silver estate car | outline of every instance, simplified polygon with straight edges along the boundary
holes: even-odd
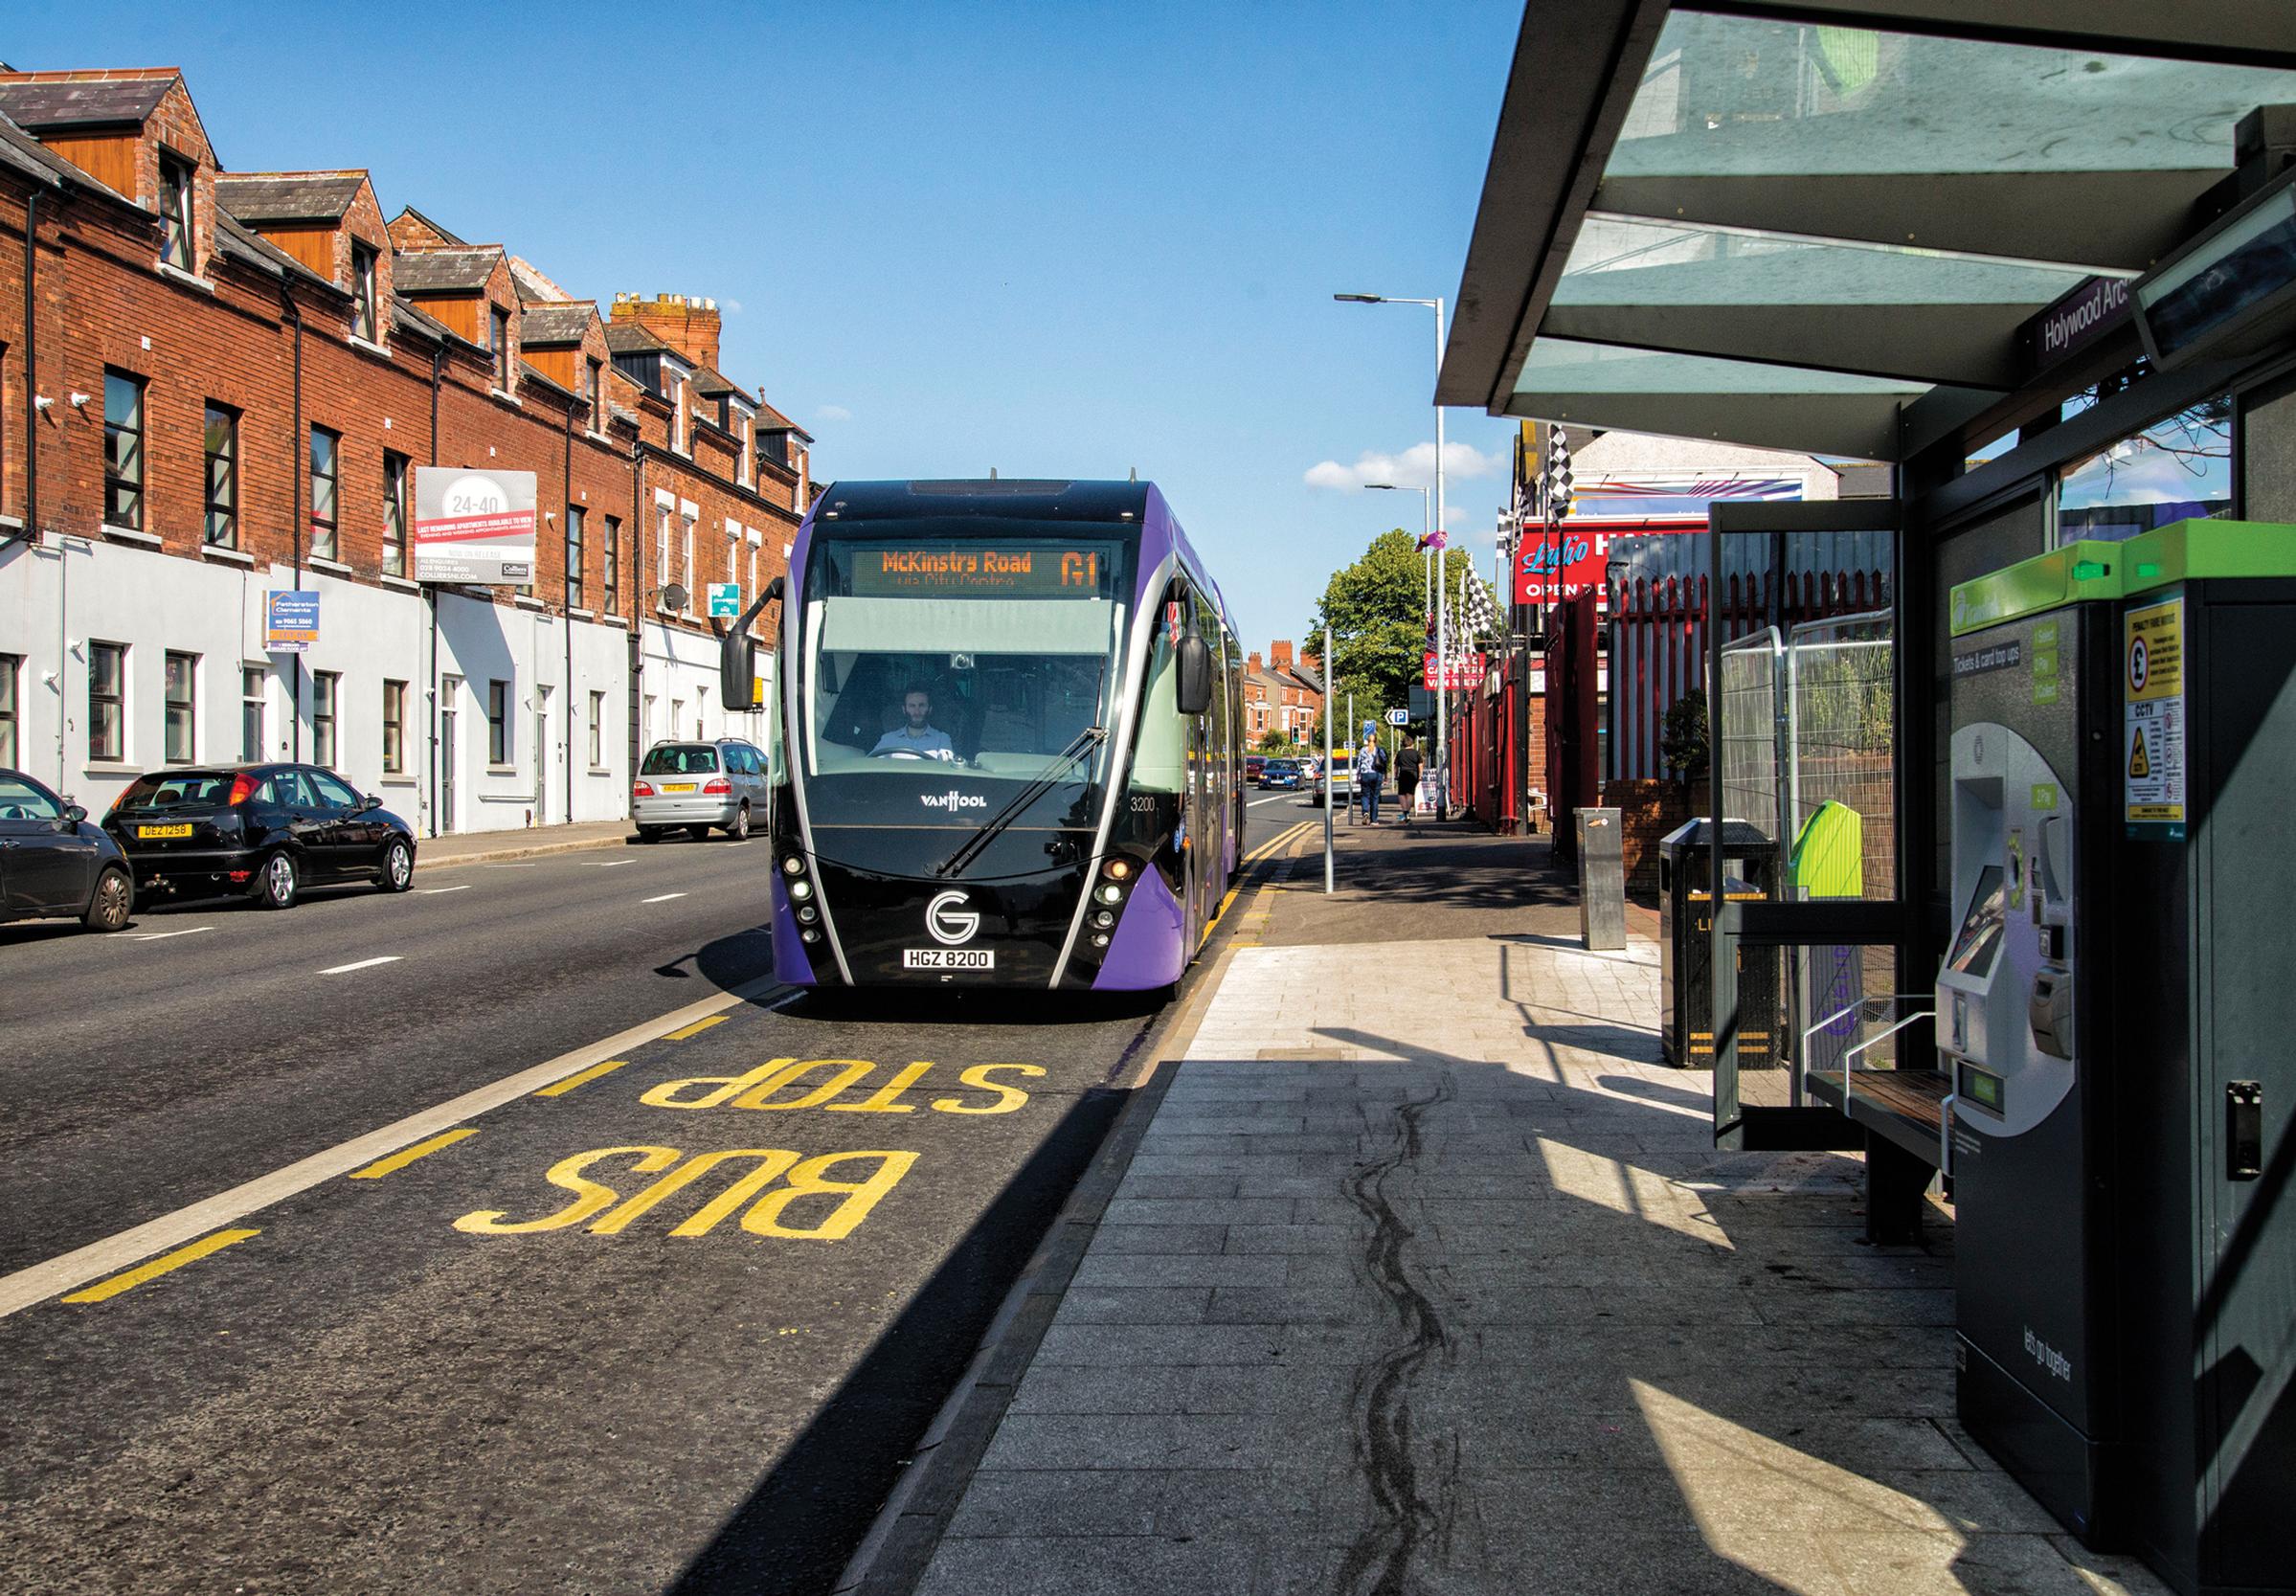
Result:
[[[665,831],[683,827],[698,840],[717,826],[738,841],[765,820],[768,781],[765,756],[752,744],[738,739],[723,738],[712,741],[665,741],[655,744],[644,755],[632,789],[632,816],[641,842],[656,843]]]

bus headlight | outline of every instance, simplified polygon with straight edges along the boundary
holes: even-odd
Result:
[[[1104,883],[1097,890],[1097,896],[1101,902],[1112,906],[1121,902],[1123,895],[1122,888],[1114,883]]]
[[[1102,910],[1094,912],[1092,922],[1095,927],[1102,929],[1113,928],[1116,922],[1116,915],[1112,910]]]
[[[1091,937],[1091,942],[1093,947],[1099,949],[1106,949],[1110,944],[1111,938],[1106,933],[1096,933]]]
[[[798,920],[804,925],[812,925],[819,920],[819,910],[809,904],[799,907],[796,912]]]
[[[803,860],[799,856],[794,854],[784,858],[781,866],[785,874],[794,877],[802,874],[804,868]]]
[[[809,881],[800,878],[791,881],[788,885],[788,892],[792,899],[802,904],[813,896],[813,887]]]
[[[801,930],[801,939],[808,944],[818,944],[821,939],[821,933],[817,928],[808,927]]]
[[[1121,883],[1131,878],[1135,872],[1136,867],[1131,860],[1119,857],[1110,859],[1104,864],[1103,874],[1111,880]]]

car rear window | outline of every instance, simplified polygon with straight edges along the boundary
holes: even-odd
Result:
[[[714,747],[704,745],[657,746],[646,753],[641,767],[641,775],[671,775],[712,774],[718,771],[718,753]]]
[[[232,780],[227,774],[200,771],[172,771],[146,775],[139,778],[123,796],[120,806],[152,809],[214,807],[226,803]]]

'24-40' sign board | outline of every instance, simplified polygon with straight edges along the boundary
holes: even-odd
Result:
[[[530,471],[420,466],[415,472],[414,578],[419,582],[489,586],[531,583],[535,565],[536,475]]]

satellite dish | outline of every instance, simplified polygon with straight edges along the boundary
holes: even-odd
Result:
[[[681,584],[673,582],[664,587],[662,596],[664,608],[672,610],[683,610],[687,607],[689,596],[687,589]]]

